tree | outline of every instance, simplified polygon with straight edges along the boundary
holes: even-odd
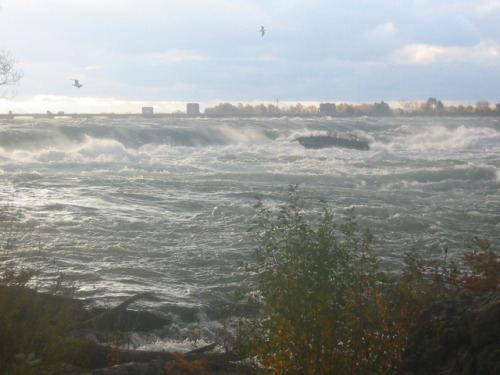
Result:
[[[354,109],[356,110],[353,112],[357,115],[373,115],[374,111],[373,112],[374,106],[371,104],[367,104],[363,103],[363,104],[356,105]]]
[[[289,113],[292,114],[303,114],[304,112],[304,107],[300,102],[289,108]]]
[[[261,105],[256,105],[254,108],[254,113],[258,115],[263,115],[267,114],[267,107],[263,104],[259,104]]]
[[[221,103],[215,107],[211,108],[207,108],[205,111],[206,114],[221,115],[236,115],[240,114],[240,108],[231,104],[227,102],[225,103]]]
[[[248,115],[252,115],[254,112],[254,107],[249,104],[245,104],[239,103],[238,105],[238,109],[240,113],[241,114]]]
[[[482,100],[476,102],[476,112],[483,113],[487,113],[491,111],[490,104],[488,101]]]
[[[354,115],[354,107],[351,105],[346,103],[342,103],[337,106],[337,111],[343,115],[347,115],[348,116]]]
[[[389,105],[383,101],[379,102],[381,103],[374,103],[373,108],[373,115],[378,116],[388,116],[392,114],[392,112]]]
[[[18,84],[23,75],[22,71],[16,69],[15,65],[17,62],[15,58],[11,52],[2,50],[0,53],[0,86],[4,86],[14,85]],[[5,93],[1,94],[0,92],[0,97],[4,97]]]
[[[318,107],[314,105],[311,105],[306,108],[306,113],[311,114],[318,114],[319,112]]]
[[[281,112],[281,110],[276,106],[272,104],[268,104],[267,109],[267,113],[274,115],[282,113]]]
[[[439,100],[439,101],[435,98],[429,98],[426,102],[422,104],[422,108],[424,112],[424,113],[429,114],[439,113],[444,111],[444,107],[443,103]]]
[[[407,114],[415,114],[421,112],[421,108],[420,103],[419,103],[415,101],[401,101],[401,109],[402,107],[404,113]]]

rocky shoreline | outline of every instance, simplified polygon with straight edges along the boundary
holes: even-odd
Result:
[[[169,367],[173,369],[178,367],[178,371],[172,373],[179,373],[191,367],[203,367],[203,373],[218,375],[235,374],[253,374],[253,367],[244,363],[245,356],[234,352],[221,352],[217,350],[217,344],[213,344],[201,347],[185,353],[160,351],[130,350],[114,347],[110,345],[101,345],[96,353],[96,369],[68,369],[68,375],[166,375]],[[119,342],[121,337],[126,341],[126,336],[136,332],[144,333],[162,329],[171,324],[171,320],[148,311],[131,310],[127,308],[139,299],[154,299],[154,295],[150,293],[142,293],[129,298],[117,306],[109,309],[97,308],[90,309],[88,319],[80,322],[73,328],[72,334],[79,337],[105,337],[112,333]]]
[[[450,374],[461,375],[500,375],[500,294],[493,293],[484,295],[468,295],[436,302],[428,309],[422,312],[410,335],[403,359],[402,367],[404,375]],[[131,351],[122,353],[123,364],[86,373],[94,375],[163,375],[168,374],[165,369],[168,363],[180,358],[177,353],[157,352]],[[180,355],[188,361],[203,361],[208,374],[252,374],[256,371],[252,366],[243,364],[244,356],[233,353],[213,353],[214,345]],[[145,314],[140,319],[149,320],[149,315]]]
[[[258,371],[251,362],[247,362],[244,353],[218,350],[218,346],[214,343],[186,353],[159,351],[127,350],[108,342],[100,341],[97,337],[110,337],[110,334],[127,336],[134,332],[151,332],[165,327],[171,324],[170,320],[147,311],[137,311],[128,309],[136,300],[155,297],[149,293],[137,294],[111,309],[85,309],[83,301],[29,291],[34,296],[41,297],[44,306],[61,306],[65,304],[75,305],[80,313],[75,317],[74,325],[70,327],[67,340],[82,339],[91,343],[89,351],[92,362],[83,368],[72,365],[64,365],[52,372],[64,375],[151,375],[194,374],[233,375],[254,374]],[[500,375],[500,293],[491,293],[482,295],[468,295],[436,302],[421,314],[410,334],[403,358],[401,374],[410,375],[445,374],[468,375]]]

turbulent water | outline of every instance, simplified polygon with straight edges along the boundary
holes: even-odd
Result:
[[[280,205],[286,198],[289,185],[299,184],[299,193],[312,208],[323,198],[339,216],[347,208],[354,207],[360,224],[375,233],[377,253],[388,267],[398,269],[404,252],[413,249],[428,257],[441,257],[445,247],[453,257],[465,250],[475,236],[488,239],[498,246],[500,229],[500,119],[484,117],[454,118],[433,117],[399,118],[154,118],[20,120],[0,120],[0,202],[14,207],[21,215],[21,220],[33,229],[23,241],[23,251],[17,254],[18,259],[41,271],[40,282],[60,275],[64,282],[75,286],[78,297],[113,305],[138,292],[154,291],[160,299],[153,308],[166,311],[173,308],[210,311],[220,308],[236,288],[248,279],[243,263],[250,261],[254,246],[246,232],[255,216],[256,197],[260,196],[271,205]],[[333,149],[307,150],[293,139],[300,136],[330,134],[366,140],[370,145],[370,151]]]

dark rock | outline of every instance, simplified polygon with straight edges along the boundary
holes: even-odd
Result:
[[[154,313],[147,311],[124,310],[118,311],[114,314],[106,314],[110,310],[104,309],[93,309],[92,312],[96,317],[92,322],[94,328],[105,331],[120,331],[127,332],[132,331],[143,332],[147,332],[163,328],[166,326],[171,324],[171,320],[160,316]]]
[[[135,363],[137,362],[126,363],[93,371],[92,375],[166,375],[164,361],[160,360],[154,360],[146,363]]]
[[[326,135],[320,135],[316,136],[311,136],[299,137],[295,139],[303,146],[308,149],[318,149],[336,147],[340,148],[355,149],[365,151],[370,149],[368,143],[364,141],[356,139],[342,138],[336,136]]]
[[[151,292],[137,294],[131,297],[114,308],[108,309],[92,309],[93,317],[75,326],[75,328],[92,328],[104,331],[149,331],[162,328],[171,323],[170,320],[147,311],[132,311],[127,309],[131,304],[140,299],[149,298],[155,298]]]
[[[191,352],[182,354],[181,353],[163,352],[139,351],[124,351],[120,353],[114,358],[122,364],[95,370],[90,375],[161,375],[166,374],[165,369],[169,366],[176,367],[175,362],[180,361],[181,367],[185,366],[189,369],[189,362],[202,363],[207,374],[216,375],[232,375],[255,374],[254,367],[239,362],[245,357],[230,352],[226,353],[211,352],[195,353]],[[85,375],[80,373],[70,375]]]
[[[167,308],[168,313],[178,317],[182,321],[186,323],[190,323],[195,322],[199,320],[198,314],[199,310],[197,309],[187,307],[172,305]]]
[[[500,375],[500,293],[477,296],[463,296],[459,298],[441,301],[434,304],[427,310],[422,313],[408,339],[408,343],[403,358],[403,370],[405,375],[449,374],[458,375]]]
[[[126,308],[139,299],[152,297],[151,293],[144,293],[133,296],[112,309],[86,309],[84,301],[42,293],[25,288],[0,286],[0,291],[4,294],[10,294],[16,298],[25,294],[26,304],[35,304],[40,310],[57,311],[63,308],[71,308],[73,321],[67,335],[59,337],[61,345],[78,343],[78,351],[83,352],[82,358],[61,358],[62,362],[47,368],[49,374],[71,375],[166,375],[166,364],[181,359],[188,361],[202,361],[206,366],[206,370],[212,375],[227,375],[250,374],[252,370],[250,366],[240,363],[245,357],[241,354],[212,352],[216,345],[212,344],[184,354],[160,351],[152,351],[126,350],[115,347],[109,342],[110,332],[115,336],[121,332],[142,331],[148,331],[163,327],[171,322],[170,320],[146,311],[131,311]],[[107,366],[111,360],[117,366]],[[21,309],[17,314],[28,314]],[[95,341],[99,336],[104,339]]]
[[[213,351],[217,344],[215,343],[208,345],[189,351],[187,354],[197,354],[202,353],[209,352]]]

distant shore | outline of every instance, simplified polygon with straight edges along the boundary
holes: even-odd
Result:
[[[160,113],[149,115],[144,115],[140,113],[62,113],[55,114],[39,113],[22,113],[0,114],[0,119],[8,120],[25,118],[44,119],[62,119],[71,118],[75,119],[98,118],[104,119],[127,118],[298,118],[323,118],[327,117],[338,118],[377,117],[379,118],[396,117],[493,117],[500,117],[500,111],[492,111],[488,113],[462,113],[458,114],[450,113],[428,114],[422,113],[413,113],[407,114],[401,113],[389,115],[376,115],[370,116],[362,114],[269,114],[198,114],[194,115],[182,113]]]

